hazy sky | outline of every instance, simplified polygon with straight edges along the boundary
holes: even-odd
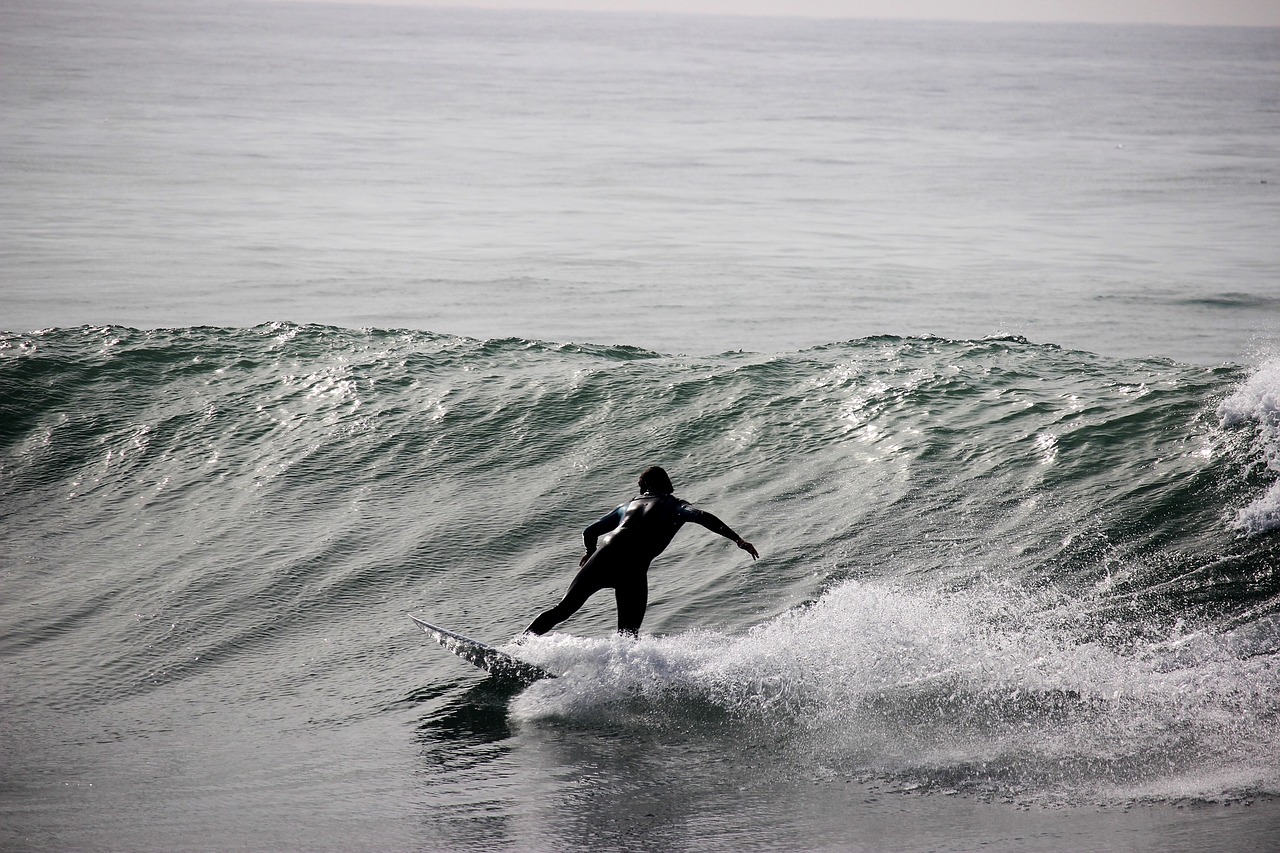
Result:
[[[823,17],[848,17],[1028,21],[1139,22],[1202,25],[1247,25],[1280,26],[1280,0],[362,0],[403,5],[462,6],[493,8],[544,8],[581,10],[731,13],[759,15],[797,15]]]

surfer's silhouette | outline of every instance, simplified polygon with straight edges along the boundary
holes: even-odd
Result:
[[[674,490],[667,473],[656,465],[645,470],[639,480],[640,495],[618,507],[585,529],[583,535],[586,551],[580,561],[580,569],[562,600],[554,607],[540,614],[527,629],[527,633],[542,635],[570,617],[595,593],[607,587],[615,590],[618,632],[637,636],[647,605],[647,571],[652,560],[665,549],[685,522],[695,523],[731,540],[755,559],[759,557],[756,549],[711,513],[697,509],[672,494]],[[598,550],[597,542],[604,534],[610,534]]]

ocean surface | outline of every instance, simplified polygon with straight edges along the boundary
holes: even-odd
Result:
[[[1000,25],[488,12],[296,3],[54,0],[0,5],[0,633],[0,849],[98,851],[1263,850],[1280,828],[1280,40],[1276,30]],[[514,644],[524,625],[563,594],[581,555],[580,530],[632,494],[640,470],[661,463],[684,498],[719,515],[761,550],[758,562],[698,527],[686,528],[650,571],[650,607],[640,640],[615,637],[612,597],[602,593],[555,633]],[[560,675],[522,689],[490,680],[416,630],[409,613],[488,641]]]

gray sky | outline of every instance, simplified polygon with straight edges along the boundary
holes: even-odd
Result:
[[[938,19],[989,21],[1075,21],[1107,23],[1139,22],[1195,25],[1280,26],[1280,0],[355,0],[402,5],[461,6],[491,8],[540,8],[606,11],[637,11],[832,17]]]

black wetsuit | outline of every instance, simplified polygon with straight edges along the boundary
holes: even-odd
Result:
[[[737,534],[711,513],[699,510],[673,495],[645,493],[627,503],[622,504],[586,529],[583,535],[589,557],[574,579],[562,600],[554,607],[540,614],[527,629],[530,633],[543,634],[570,617],[595,593],[606,588],[614,588],[618,613],[618,632],[637,635],[647,606],[647,571],[652,560],[665,549],[685,522],[693,522],[734,541],[739,541]],[[596,550],[598,538],[613,531],[600,548]]]

